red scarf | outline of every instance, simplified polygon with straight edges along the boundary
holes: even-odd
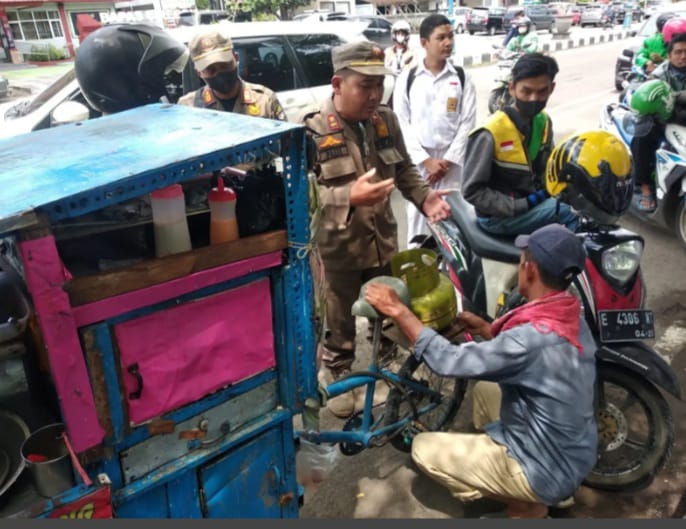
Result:
[[[565,291],[544,296],[536,300],[525,304],[507,313],[493,322],[491,326],[491,330],[494,336],[511,328],[525,324],[530,323],[540,332],[544,334],[553,332],[573,345],[581,352],[582,347],[578,340],[579,334],[579,323],[581,307],[578,299],[568,292]]]

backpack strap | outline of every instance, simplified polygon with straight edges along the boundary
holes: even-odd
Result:
[[[414,81],[416,76],[417,66],[415,65],[409,70],[408,75],[406,87],[406,96],[409,101],[409,96],[411,87]]]
[[[406,95],[409,100],[410,90],[416,76],[417,66],[415,65],[409,70],[408,75],[406,87]],[[465,77],[465,72],[463,67],[456,65],[452,62],[454,68],[455,68],[460,82],[460,86],[464,89]]]

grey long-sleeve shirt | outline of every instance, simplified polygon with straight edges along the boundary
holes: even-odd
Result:
[[[585,322],[581,320],[580,337],[583,353],[553,332],[541,333],[531,324],[521,325],[500,333],[492,340],[454,345],[431,329],[423,328],[415,345],[415,356],[424,360],[431,369],[441,375],[492,381],[498,383],[502,391],[502,400],[499,420],[486,426],[486,432],[494,441],[507,447],[508,454],[520,463],[532,489],[544,503],[551,505],[572,494],[596,463],[597,429],[593,405],[595,371],[595,343]]]

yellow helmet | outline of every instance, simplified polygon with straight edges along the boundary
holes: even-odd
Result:
[[[546,175],[546,189],[551,196],[558,197],[581,213],[601,223],[611,224],[629,207],[633,189],[631,173],[631,159],[628,149],[615,135],[603,130],[593,130],[569,137],[554,148],[547,162]]]

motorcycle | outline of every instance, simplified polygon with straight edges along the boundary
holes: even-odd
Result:
[[[654,338],[653,312],[643,308],[646,293],[640,268],[643,240],[641,236],[619,227],[599,225],[591,219],[584,219],[576,235],[582,240],[588,256],[585,271],[575,278],[570,290],[582,303],[585,318],[593,333],[597,346],[596,412],[599,432],[598,462],[585,480],[586,485],[597,489],[619,491],[637,490],[649,485],[670,454],[674,440],[674,426],[669,405],[657,388],[661,388],[681,400],[680,384],[670,366],[642,340]],[[523,301],[517,292],[517,271],[521,250],[515,247],[511,239],[491,236],[479,227],[474,209],[457,191],[445,196],[453,212],[450,218],[430,226],[431,233],[421,246],[439,251],[443,261],[442,267],[453,283],[464,308],[491,320]]]
[[[488,100],[488,109],[491,114],[513,103],[513,99],[509,92],[509,86],[511,79],[511,70],[516,61],[523,54],[520,52],[510,52],[506,50],[502,50],[497,53],[499,60],[497,65],[498,71],[495,81],[495,87],[491,90]]]
[[[627,73],[625,78],[622,83],[622,89],[619,95],[618,101],[628,108],[630,108],[630,104],[631,96],[638,86],[647,80],[647,74],[643,68],[633,64],[631,70]]]
[[[607,29],[611,29],[614,25],[615,24],[614,15],[603,14],[601,18],[600,25],[602,28]]]
[[[674,232],[681,245],[686,249],[686,127],[675,123],[668,123],[665,128],[663,140],[656,152],[655,187],[657,208],[652,212],[641,211],[633,200],[629,211],[639,220],[663,227]],[[600,118],[600,127],[618,137],[629,147],[638,127],[644,126],[642,122],[626,103],[611,103],[603,106]]]

